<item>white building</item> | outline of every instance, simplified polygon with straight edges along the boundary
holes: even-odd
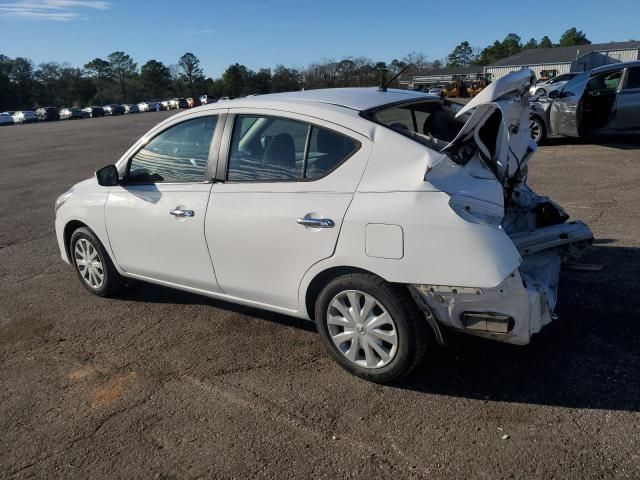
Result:
[[[492,75],[490,80],[494,81],[512,72],[525,68],[529,68],[535,72],[537,78],[546,77],[548,78],[563,73],[585,71],[602,65],[619,62],[640,60],[640,41],[629,41],[627,42],[613,42],[602,44],[595,44],[564,47],[529,49],[501,60],[491,65],[484,67],[484,73]]]

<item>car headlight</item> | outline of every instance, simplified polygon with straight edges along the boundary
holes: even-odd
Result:
[[[453,211],[459,216],[465,220],[470,222],[497,226],[501,225],[505,210],[501,207],[492,203],[461,194],[456,194],[450,197],[449,204]]]
[[[57,212],[60,207],[72,196],[72,191],[67,191],[59,196],[56,200],[55,203],[55,212]]]

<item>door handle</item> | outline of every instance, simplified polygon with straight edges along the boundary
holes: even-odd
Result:
[[[323,219],[310,218],[305,216],[305,217],[297,219],[297,223],[304,226],[308,227],[323,228],[331,228],[335,227],[335,223],[332,219],[322,218]]]
[[[192,210],[174,209],[175,210],[170,210],[170,214],[177,217],[183,217],[181,218],[188,217],[194,217],[196,213]]]

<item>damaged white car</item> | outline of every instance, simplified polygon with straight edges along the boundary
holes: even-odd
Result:
[[[257,96],[209,105],[179,113],[153,128],[116,162],[64,193],[56,202],[56,233],[63,259],[73,266],[82,284],[95,295],[114,295],[130,277],[315,321],[328,351],[343,368],[370,381],[389,382],[407,374],[435,342],[442,343],[446,330],[451,329],[522,345],[553,318],[560,267],[564,259],[577,256],[592,241],[592,232],[582,222],[567,222],[567,214],[548,198],[537,195],[526,185],[527,163],[536,149],[530,140],[528,91],[534,76],[524,69],[494,82],[463,108],[440,98],[416,92],[380,89],[331,89]]]

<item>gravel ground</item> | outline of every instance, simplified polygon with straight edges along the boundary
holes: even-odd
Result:
[[[117,299],[93,298],[80,284],[71,268],[61,261],[53,232],[53,203],[57,195],[98,168],[114,161],[132,142],[168,113],[152,113],[120,117],[0,128],[0,477],[73,478],[353,478],[640,478],[640,224],[637,207],[640,203],[640,144],[623,140],[599,144],[565,141],[542,147],[530,164],[531,186],[561,203],[573,217],[588,221],[598,240],[584,261],[607,265],[601,273],[567,271],[562,274],[558,319],[525,347],[515,347],[462,336],[451,336],[449,348],[434,350],[417,373],[400,385],[382,386],[367,383],[345,373],[327,357],[313,326],[289,318],[150,285],[135,284]]]

